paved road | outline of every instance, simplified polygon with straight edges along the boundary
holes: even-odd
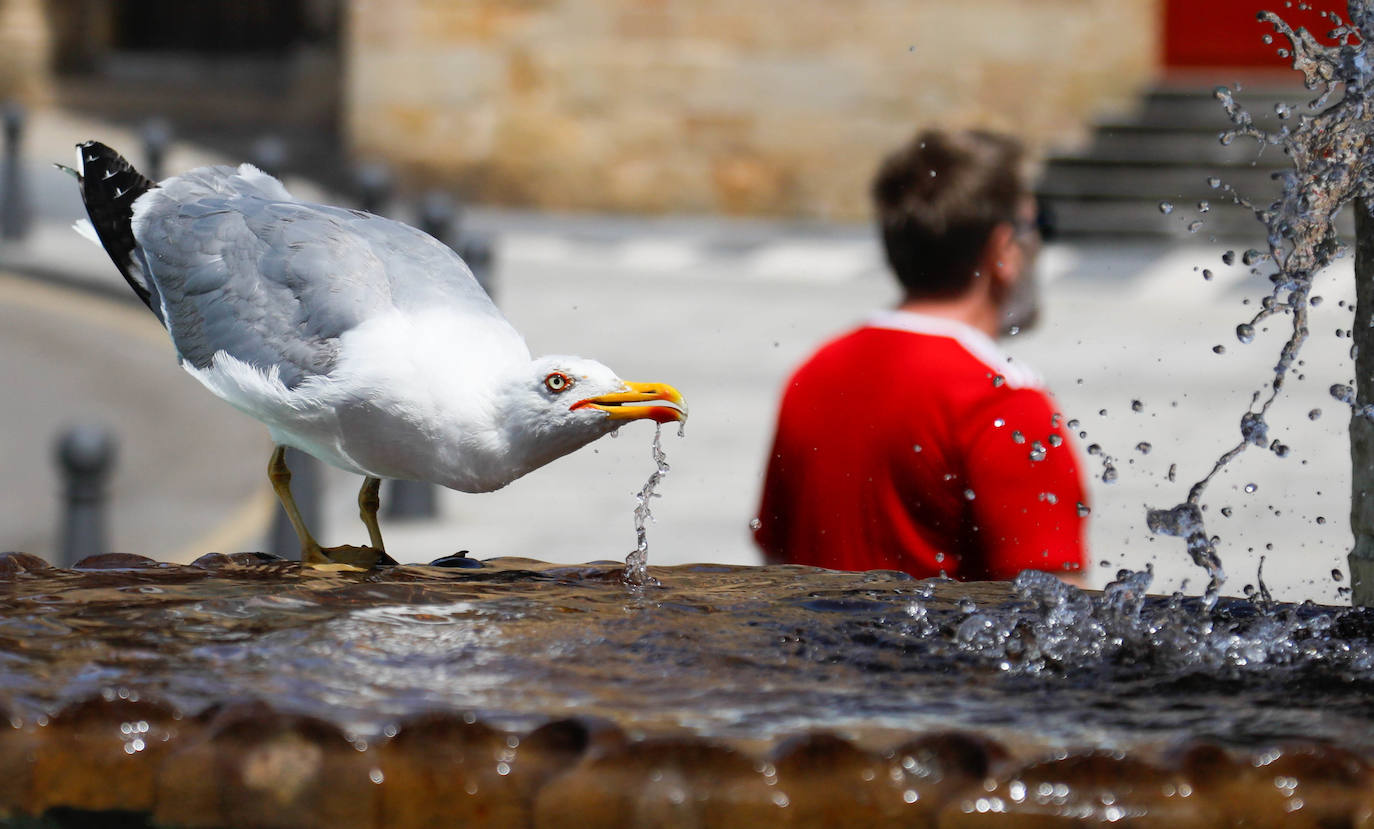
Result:
[[[263,430],[227,409],[180,370],[157,322],[145,312],[81,293],[46,287],[16,276],[0,273],[0,381],[5,389],[0,464],[5,476],[4,498],[0,500],[0,548],[34,553],[56,560],[60,483],[52,458],[52,443],[65,426],[80,423],[102,424],[118,435],[120,455],[110,484],[109,539],[114,550],[182,561],[213,549],[234,550],[253,543],[271,506],[263,473],[269,447]]]

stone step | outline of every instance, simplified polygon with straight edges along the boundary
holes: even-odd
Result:
[[[1222,166],[1255,166],[1274,169],[1288,167],[1292,163],[1279,147],[1260,144],[1252,139],[1238,139],[1224,146],[1219,139],[1220,130],[1164,128],[1135,124],[1105,124],[1098,127],[1089,146],[1081,153],[1063,158],[1110,163],[1146,162],[1151,163],[1204,163]]]
[[[1163,84],[1144,92],[1134,118],[1100,123],[1086,149],[1073,155],[1053,156],[1048,160],[1038,191],[1057,211],[1059,229],[1066,236],[1118,235],[1145,236],[1191,236],[1188,226],[1199,219],[1204,222],[1195,232],[1224,237],[1263,233],[1251,210],[1234,206],[1227,187],[1254,204],[1266,204],[1278,196],[1280,186],[1273,176],[1292,167],[1284,150],[1243,137],[1223,145],[1219,136],[1233,126],[1213,88],[1203,84]],[[1317,95],[1305,89],[1269,83],[1234,88],[1235,100],[1248,111],[1258,127],[1273,132],[1295,122],[1296,114]],[[1295,114],[1286,119],[1280,118],[1275,103],[1292,105]],[[1171,202],[1176,209],[1166,215],[1160,208],[1160,202]],[[1205,215],[1198,210],[1200,201],[1212,208]]]
[[[1158,237],[1205,240],[1209,239],[1248,240],[1249,246],[1261,246],[1265,235],[1264,227],[1250,209],[1229,202],[1213,201],[1207,213],[1201,213],[1194,203],[1179,204],[1169,215],[1160,211],[1157,201],[1127,198],[1067,198],[1044,196],[1045,203],[1053,213],[1057,231],[1061,237],[1077,239],[1097,236]],[[1349,210],[1338,216],[1337,229],[1343,239],[1353,239],[1353,218]],[[1202,223],[1193,230],[1188,229],[1197,220]]]
[[[1220,187],[1212,187],[1208,180],[1216,178],[1251,202],[1269,202],[1278,194],[1279,187],[1272,177],[1276,171],[1257,167],[1229,167],[1224,169],[1210,163],[1143,163],[1123,162],[1105,163],[1084,159],[1058,159],[1048,167],[1038,189],[1043,195],[1064,198],[1133,198],[1177,203],[1202,200],[1213,201],[1228,199],[1226,191]]]

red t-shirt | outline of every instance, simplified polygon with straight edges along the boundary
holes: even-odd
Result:
[[[988,337],[963,323],[893,310],[874,317],[869,324],[826,344],[793,375],[784,393],[754,536],[770,561],[848,570],[894,569],[924,578],[944,574],[960,580],[1010,579],[1023,569],[1078,570],[1085,565],[1085,496],[1075,452],[1055,406],[1032,373],[1008,360]]]

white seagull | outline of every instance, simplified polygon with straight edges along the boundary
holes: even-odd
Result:
[[[167,329],[182,367],[215,395],[266,425],[275,444],[268,476],[301,542],[305,563],[394,564],[385,552],[377,518],[381,478],[426,481],[468,493],[496,489],[637,419],[676,422],[687,418],[683,397],[666,383],[628,383],[597,361],[569,356],[532,357],[523,339],[492,303],[458,255],[434,238],[410,226],[357,210],[302,202],[290,195],[279,181],[250,165],[202,167],[155,184],[101,142],[79,143],[76,175],[91,223],[77,228],[104,247],[130,286]],[[321,548],[303,521],[290,490],[284,447],[293,447],[364,478],[358,501],[370,546]]]

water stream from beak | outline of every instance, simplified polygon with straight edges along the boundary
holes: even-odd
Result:
[[[628,584],[641,587],[654,585],[657,581],[648,575],[647,566],[648,543],[647,538],[647,524],[654,519],[651,512],[650,499],[658,496],[656,489],[664,477],[669,473],[670,469],[661,445],[662,424],[656,424],[652,447],[652,456],[657,467],[649,477],[644,486],[636,496],[637,503],[634,512],[637,546],[627,557],[623,580]]]

